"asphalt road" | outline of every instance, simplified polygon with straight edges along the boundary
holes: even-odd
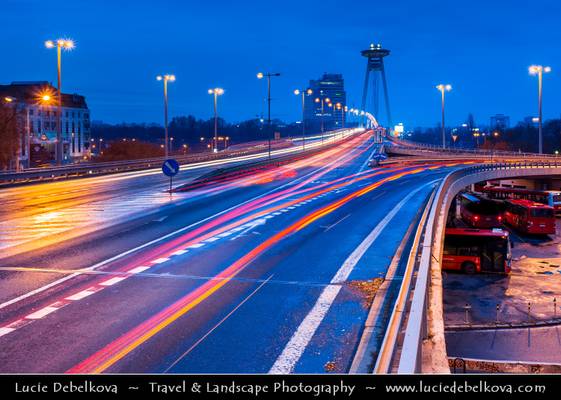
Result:
[[[346,372],[350,365],[373,294],[368,283],[384,276],[395,250],[437,181],[456,165],[429,165],[368,169],[369,155],[376,149],[367,133],[313,157],[219,183],[214,183],[172,196],[173,200],[158,187],[147,189],[155,176],[117,180],[110,185],[116,194],[106,200],[113,217],[103,218],[104,210],[93,212],[90,204],[82,209],[84,225],[76,224],[66,231],[82,233],[63,236],[52,234],[28,241],[29,250],[0,259],[0,372],[273,372]],[[135,205],[137,198],[144,206],[121,217],[119,210]],[[127,206],[120,203],[122,193],[131,199]],[[86,190],[88,180],[75,187]],[[43,240],[49,244],[35,245]]]

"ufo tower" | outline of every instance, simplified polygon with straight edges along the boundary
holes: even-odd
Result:
[[[380,121],[379,115],[380,105],[380,81],[381,81],[384,94],[384,100],[388,126],[392,127],[392,122],[387,85],[384,64],[384,58],[390,54],[390,51],[382,48],[380,44],[371,44],[368,49],[361,51],[361,55],[367,58],[367,62],[361,108],[362,110],[366,110],[366,104],[368,96],[368,91],[371,80],[372,84],[373,114],[376,120]]]

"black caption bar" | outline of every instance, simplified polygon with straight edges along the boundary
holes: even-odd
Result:
[[[400,398],[404,396],[431,396],[431,398],[469,397],[475,400],[480,400],[482,396],[490,398],[550,398],[560,391],[561,376],[551,375],[291,375],[287,376],[275,375],[0,375],[0,392],[3,398],[15,399],[22,398],[43,398],[54,395],[58,398],[118,398],[128,395],[149,395],[153,398],[172,399],[282,399],[296,395],[304,399],[362,399],[366,398],[377,399]]]

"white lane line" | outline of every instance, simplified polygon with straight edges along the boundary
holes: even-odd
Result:
[[[225,232],[224,232],[218,235],[217,236],[221,238],[227,237],[233,234],[233,232],[231,231],[227,231]]]
[[[273,215],[277,216],[283,214],[280,212],[274,212]]]
[[[26,316],[25,318],[28,319],[40,319],[49,314],[59,309],[57,308],[59,307],[47,306],[33,313]]]
[[[270,215],[266,215],[268,216],[264,216],[263,218],[268,219],[274,218],[274,216]]]
[[[8,334],[14,331],[15,329],[16,328],[11,328],[3,327],[1,328],[0,329],[0,337],[4,335]]]
[[[220,239],[221,238],[214,236],[216,237],[207,238],[209,239],[204,240],[204,242],[209,243],[214,242]]]
[[[196,243],[194,244],[189,246],[186,248],[193,249],[199,248],[204,246],[204,243]]]
[[[75,301],[80,300],[90,295],[95,293],[95,291],[93,290],[87,289],[85,290],[84,290],[75,294],[65,298],[66,300]]]
[[[151,261],[151,263],[156,264],[160,264],[165,262],[169,260],[169,258],[161,257],[163,258],[159,258]]]
[[[128,276],[123,276],[125,277],[115,277],[108,280],[104,281],[99,284],[101,286],[111,286],[128,278]]]
[[[273,365],[269,373],[274,374],[287,374],[291,373],[304,352],[313,336],[329,310],[335,299],[341,289],[341,283],[345,282],[356,265],[368,249],[393,218],[408,201],[421,190],[434,183],[431,182],[422,186],[410,193],[397,204],[377,225],[370,233],[348,257],[332,279],[330,285],[324,288],[315,304],[299,326]]]
[[[188,252],[188,250],[178,250],[172,253],[173,256],[177,256],[182,255]]]
[[[135,274],[141,273],[150,268],[149,266],[141,266],[134,268],[128,271],[128,273]]]

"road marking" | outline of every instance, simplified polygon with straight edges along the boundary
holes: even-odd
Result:
[[[194,249],[199,248],[204,246],[204,243],[197,243],[193,244],[187,247],[187,248]]]
[[[203,242],[209,243],[214,242],[220,239],[220,238],[215,236],[213,237],[208,238]]]
[[[129,273],[133,274],[137,274],[143,272],[151,267],[147,266],[140,266],[135,268],[134,268],[128,271]]]
[[[154,259],[156,260],[150,261],[154,264],[160,264],[165,262],[170,260],[168,259],[170,258],[161,257],[163,258]]]
[[[1,328],[0,329],[0,337],[4,335],[8,334],[14,331],[15,329],[16,328],[11,328],[3,327]]]
[[[188,250],[186,250],[180,249],[182,250],[178,250],[172,253],[172,255],[177,256],[182,255],[188,252]]]
[[[125,277],[115,277],[105,281],[104,281],[98,284],[101,286],[111,286],[115,284],[128,278],[128,276],[123,276]]]
[[[40,319],[49,314],[59,309],[57,308],[59,307],[47,306],[33,313],[26,316],[25,318],[28,319]]]
[[[75,294],[65,298],[66,300],[75,301],[80,300],[96,292],[90,289],[85,289],[87,290],[84,290]]]
[[[292,373],[297,362],[298,362],[341,289],[341,283],[345,282],[356,265],[371,245],[394,217],[409,200],[421,190],[434,182],[430,182],[411,192],[398,203],[376,226],[370,233],[349,256],[335,275],[331,281],[331,285],[324,288],[315,304],[299,326],[273,365],[269,372],[272,374],[287,374]]]

